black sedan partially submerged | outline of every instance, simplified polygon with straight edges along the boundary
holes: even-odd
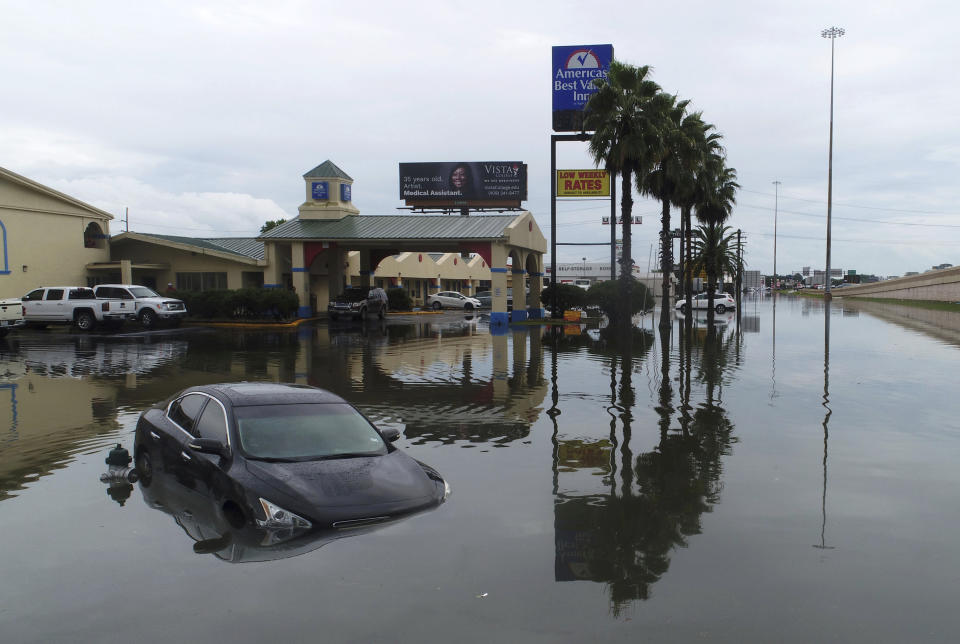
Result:
[[[234,383],[191,387],[144,412],[138,421],[134,446],[135,462],[143,484],[148,485],[157,468],[199,487],[217,503],[231,522],[267,528],[342,528],[377,523],[436,506],[444,501],[450,489],[434,469],[409,457],[392,444],[399,436],[398,429],[379,430],[347,401],[327,391],[303,385],[264,383]]]

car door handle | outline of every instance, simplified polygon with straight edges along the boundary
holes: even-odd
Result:
[[[150,431],[149,433],[152,439],[153,438],[155,440],[160,440],[160,435],[153,431]]]
[[[192,457],[184,451],[181,451],[181,456],[183,460],[188,462],[192,460]]]

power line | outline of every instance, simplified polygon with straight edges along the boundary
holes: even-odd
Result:
[[[867,223],[920,227],[960,228],[960,224],[940,224],[909,222],[899,222],[884,220],[860,218],[833,216],[833,219]],[[780,208],[778,212],[801,216],[824,219],[826,215],[786,210]],[[763,206],[748,204],[738,204],[738,207],[752,208],[760,210],[769,210],[769,206]]]
[[[906,209],[901,209],[857,204],[841,203],[836,205],[851,208],[853,208],[912,214],[957,215],[953,212]],[[781,193],[779,198],[786,198],[794,200],[825,205],[827,201],[796,197],[791,197]],[[741,187],[739,191],[768,196],[773,196],[766,192],[746,189]]]

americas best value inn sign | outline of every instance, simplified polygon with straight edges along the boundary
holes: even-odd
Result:
[[[553,108],[553,130],[559,132],[582,131],[583,109],[588,99],[597,90],[593,84],[594,79],[606,79],[613,56],[613,46],[609,44],[582,46],[556,46],[552,48],[552,86]]]

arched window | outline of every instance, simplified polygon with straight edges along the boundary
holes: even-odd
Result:
[[[97,248],[101,249],[106,247],[106,243],[107,235],[104,234],[102,229],[99,224],[95,222],[91,222],[86,228],[84,232],[84,247],[89,248]]]

